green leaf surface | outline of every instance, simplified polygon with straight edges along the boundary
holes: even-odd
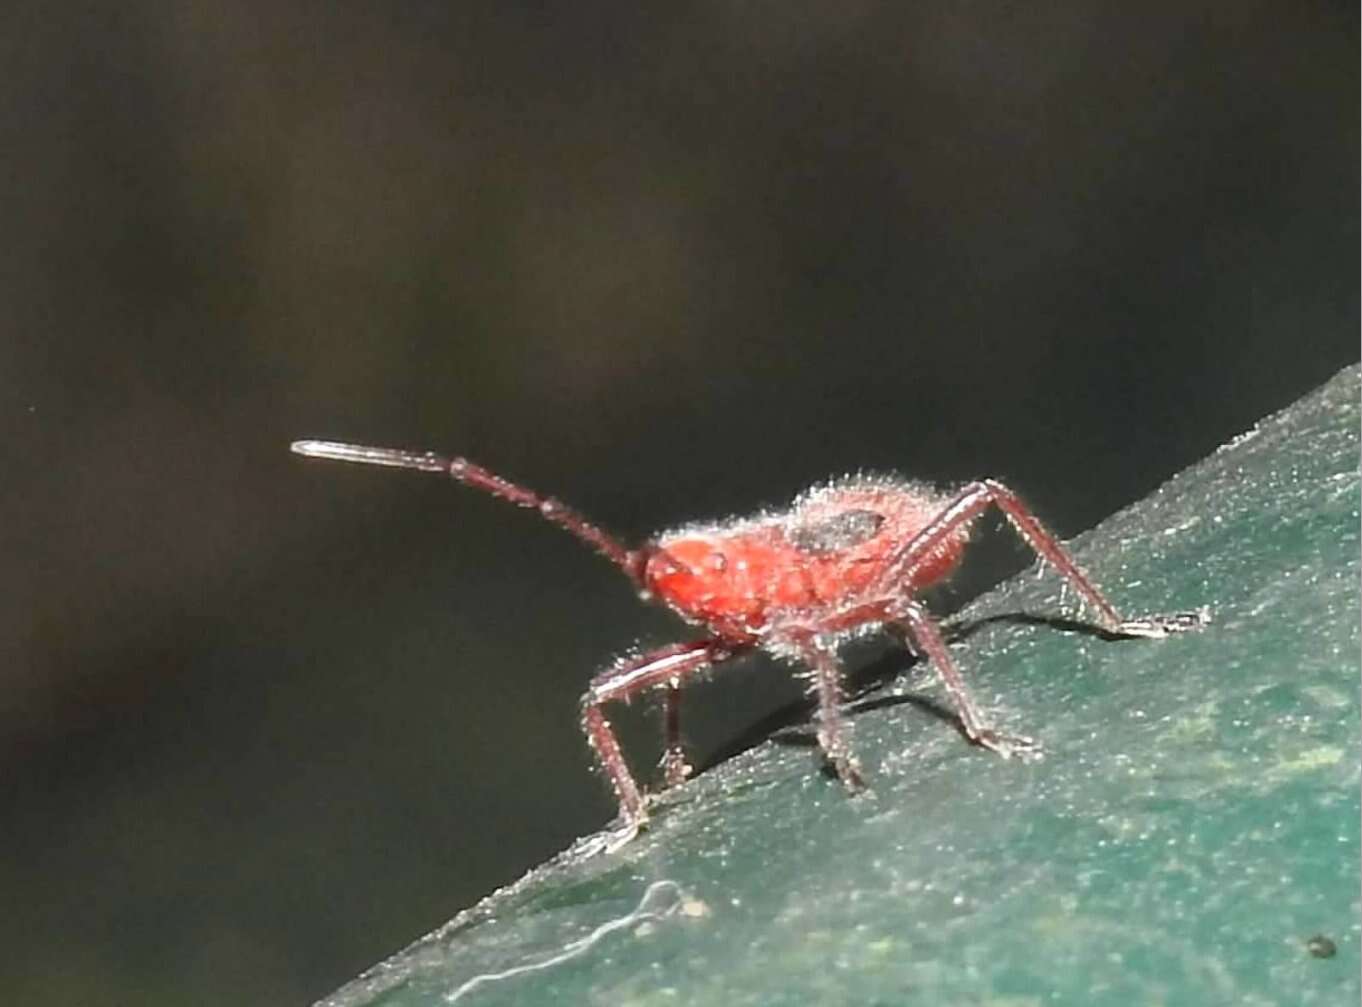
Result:
[[[769,739],[659,799],[649,831],[612,853],[592,836],[323,1000],[327,1007],[422,1005],[858,1005],[1339,1005],[1359,1000],[1359,371],[1353,367],[1074,542],[1077,558],[1127,615],[1210,607],[1214,622],[1204,630],[1163,640],[1121,640],[1013,616],[1074,613],[1052,574],[1023,573],[962,612],[955,651],[973,688],[1002,728],[1037,736],[1047,755],[1039,762],[1006,761],[967,742],[929,706],[945,698],[921,666],[855,708],[853,741],[873,791],[853,798],[819,771],[810,748]],[[1316,934],[1337,946],[1332,958],[1310,953]]]

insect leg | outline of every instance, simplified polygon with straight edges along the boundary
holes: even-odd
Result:
[[[619,802],[621,816],[629,829],[636,829],[646,821],[647,816],[644,796],[630,771],[617,739],[603,711],[604,703],[615,701],[627,701],[637,693],[661,686],[678,687],[681,681],[733,655],[733,649],[715,639],[671,645],[622,662],[595,677],[582,700],[582,720],[583,728],[601,766],[605,771]]]
[[[957,710],[965,732],[972,741],[1005,757],[1039,753],[1039,744],[1027,737],[1005,735],[988,725],[984,715],[971,695],[934,621],[924,607],[916,601],[906,600],[895,607],[896,623],[929,659],[940,676]]]
[[[1095,611],[1099,625],[1109,632],[1123,636],[1158,637],[1201,627],[1210,619],[1206,611],[1126,620],[1073,560],[1058,538],[1048,530],[1015,493],[996,480],[984,480],[969,484],[924,528],[890,558],[879,584],[885,588],[912,581],[914,572],[952,537],[991,506],[997,506],[1017,533],[1040,558],[1054,567]]]
[[[682,691],[679,682],[670,682],[665,686],[664,707],[664,750],[661,762],[665,787],[670,787],[678,785],[688,779],[693,769],[687,760],[682,739],[680,723],[680,706]]]
[[[800,654],[812,671],[815,692],[819,706],[817,717],[817,740],[826,759],[844,785],[851,791],[863,790],[864,782],[859,763],[851,752],[846,721],[842,708],[844,699],[842,666],[834,651],[810,639],[800,645]]]

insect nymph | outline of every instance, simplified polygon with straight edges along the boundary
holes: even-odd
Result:
[[[1006,757],[1038,751],[1035,741],[995,731],[971,696],[936,624],[916,595],[952,572],[960,561],[974,521],[996,506],[1028,546],[1070,584],[1091,608],[1100,629],[1117,636],[1161,637],[1203,624],[1205,613],[1124,619],[1019,498],[996,480],[974,481],[951,495],[921,484],[884,477],[852,477],[807,491],[787,511],[664,533],[631,549],[567,506],[507,480],[461,457],[306,439],[291,446],[300,455],[438,473],[528,509],[577,537],[622,570],[646,598],[656,600],[706,633],[700,640],[674,644],[619,661],[592,679],[581,703],[585,734],[618,799],[624,832],[630,835],[648,820],[648,800],[633,776],[604,712],[604,706],[649,691],[662,691],[665,705],[665,779],[672,786],[690,775],[679,731],[679,693],[688,680],[743,655],[762,649],[807,668],[818,705],[817,742],[829,764],[849,790],[863,786],[861,769],[850,748],[843,706],[843,672],[837,649],[849,638],[880,630],[901,634],[933,664],[957,710],[964,732],[973,742]]]

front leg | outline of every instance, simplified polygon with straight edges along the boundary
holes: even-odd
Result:
[[[685,752],[680,723],[680,706],[682,690],[678,682],[669,682],[665,687],[663,719],[664,723],[664,749],[660,764],[663,777],[663,785],[668,788],[679,785],[689,778],[693,771]]]
[[[638,693],[662,686],[677,690],[684,680],[735,654],[735,648],[718,640],[712,639],[668,646],[637,657],[624,660],[594,678],[582,700],[582,725],[598,762],[605,771],[617,798],[626,837],[635,833],[647,821],[646,798],[633,776],[603,709],[604,703],[622,700],[626,702]]]

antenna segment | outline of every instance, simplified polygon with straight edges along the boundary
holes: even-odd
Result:
[[[446,475],[459,482],[524,508],[536,510],[544,519],[568,532],[632,575],[634,565],[632,552],[615,538],[557,499],[545,496],[505,479],[462,457],[446,456],[433,452],[414,451],[317,440],[301,440],[291,444],[291,451],[300,455],[339,461],[409,469]]]

